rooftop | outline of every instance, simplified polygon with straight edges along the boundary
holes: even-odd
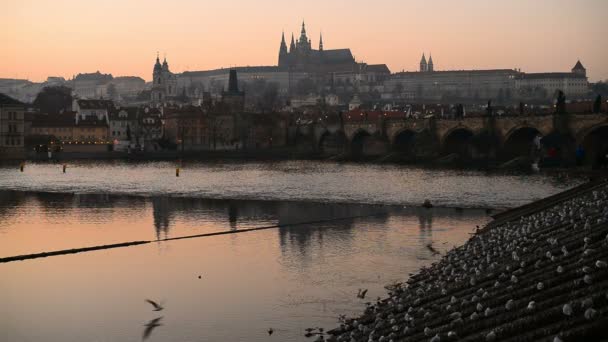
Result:
[[[17,105],[19,106],[24,105],[23,103],[17,100],[2,93],[0,93],[0,106],[13,106]]]

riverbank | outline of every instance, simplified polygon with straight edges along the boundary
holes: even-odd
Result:
[[[482,341],[533,341],[537,340],[558,341],[595,341],[607,337],[608,307],[608,182],[604,180],[582,186],[577,189],[500,214],[462,246],[449,251],[440,261],[412,276],[406,282],[387,286],[389,297],[370,304],[360,317],[344,319],[340,327],[330,332],[330,341],[446,341],[459,340]]]

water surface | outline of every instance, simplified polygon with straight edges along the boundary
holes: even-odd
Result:
[[[179,177],[175,176],[176,162],[161,162],[133,163],[120,161],[108,162],[81,161],[67,164],[67,173],[62,174],[62,164],[50,163],[29,163],[22,174],[15,165],[0,166],[0,189],[85,193],[159,195],[220,199],[291,200],[325,202],[370,203],[408,205],[417,205],[427,198],[440,206],[505,208],[524,204],[536,199],[545,197],[572,186],[580,181],[549,178],[541,175],[485,173],[478,171],[436,170],[394,165],[382,165],[305,161],[286,161],[271,163],[215,162],[188,162],[183,165]]]
[[[0,255],[4,256],[125,241],[142,240],[277,224],[283,225],[276,229],[153,244],[0,264],[0,330],[7,341],[139,341],[146,322],[163,314],[163,325],[154,332],[149,341],[268,341],[266,329],[273,327],[276,331],[272,338],[283,341],[305,341],[304,329],[311,326],[334,327],[339,314],[360,312],[367,301],[385,295],[384,284],[406,280],[408,274],[438,259],[425,247],[429,242],[442,252],[465,241],[474,226],[488,221],[485,210],[428,209],[355,204],[334,204],[274,201],[233,201],[158,197],[143,198],[139,197],[6,192],[0,192]],[[289,223],[377,213],[384,215],[293,226]],[[166,309],[156,315],[145,301],[146,297],[164,301]],[[369,288],[367,300],[356,299],[358,288]]]

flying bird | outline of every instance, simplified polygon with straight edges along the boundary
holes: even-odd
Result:
[[[160,311],[164,309],[164,307],[157,303],[151,300],[147,299],[145,301],[149,303],[154,307],[153,311]]]
[[[142,336],[142,340],[146,340],[151,334],[153,330],[157,327],[163,325],[159,323],[163,316],[162,316],[154,319],[153,319],[144,325],[147,328],[145,328]]]

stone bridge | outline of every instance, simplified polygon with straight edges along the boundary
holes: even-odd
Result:
[[[434,117],[424,118],[365,120],[328,125],[316,124],[300,128],[302,134],[311,137],[316,149],[327,154],[335,154],[347,152],[354,156],[378,156],[390,153],[399,153],[416,157],[434,157],[454,153],[470,158],[510,158],[529,155],[534,137],[539,134],[543,137],[543,146],[547,149],[553,147],[562,157],[573,158],[576,146],[584,146],[589,159],[608,148],[608,114],[568,114],[567,115],[470,117],[459,119],[438,119]]]

